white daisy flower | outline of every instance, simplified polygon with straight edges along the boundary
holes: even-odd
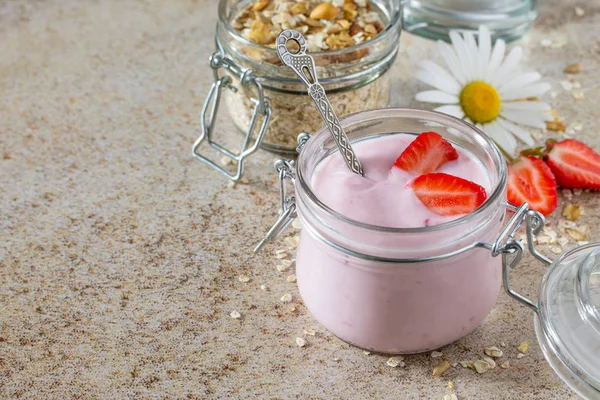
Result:
[[[492,49],[491,37],[489,31],[485,26],[480,26],[478,36],[478,45],[472,32],[467,32],[462,35],[455,31],[449,32],[453,46],[438,40],[438,48],[447,66],[447,70],[428,60],[422,61],[416,74],[416,78],[438,89],[425,91],[416,94],[417,101],[446,104],[434,110],[468,120],[492,138],[505,152],[513,154],[517,146],[516,137],[529,146],[533,145],[534,141],[528,132],[516,124],[545,129],[545,121],[553,119],[549,112],[551,107],[544,102],[526,100],[529,98],[541,96],[550,88],[550,84],[538,82],[541,76],[538,72],[518,73],[516,67],[523,53],[522,47],[516,46],[504,58],[506,45],[502,39],[498,39]]]

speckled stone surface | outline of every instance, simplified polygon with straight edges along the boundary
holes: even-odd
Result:
[[[0,5],[0,398],[47,399],[188,398],[192,399],[285,398],[317,399],[350,398],[439,399],[452,391],[461,399],[563,399],[576,397],[555,375],[542,356],[533,331],[531,311],[502,294],[485,323],[466,338],[440,350],[451,363],[481,358],[483,347],[505,343],[503,360],[510,360],[510,367],[480,375],[459,365],[438,378],[430,375],[437,361],[428,355],[406,356],[404,369],[386,366],[387,355],[368,354],[339,340],[314,321],[302,304],[295,284],[285,280],[294,271],[278,272],[273,250],[284,247],[282,242],[268,245],[263,252],[249,259],[251,248],[275,219],[278,198],[272,166],[274,156],[262,151],[249,161],[246,183],[230,187],[222,176],[192,158],[189,151],[198,134],[200,108],[212,78],[206,59],[212,51],[216,1],[167,0],[143,1],[8,0]],[[600,150],[599,117],[600,4],[596,1],[552,1],[543,1],[540,19],[524,41],[526,66],[540,70],[553,85],[554,98],[546,98],[570,126],[583,126],[574,134]],[[409,76],[419,58],[436,57],[434,44],[404,33],[400,55],[393,69],[393,105],[416,106],[412,96],[421,87]],[[549,221],[555,226],[566,203],[582,204],[585,212],[577,224],[590,226],[589,240],[600,241],[600,207],[597,194],[585,193],[560,200],[559,209]],[[546,267],[528,257],[512,275],[517,289],[534,298]],[[570,63],[581,63],[584,71],[574,76],[586,98],[578,101],[558,83],[569,78],[562,71]],[[225,114],[218,116],[218,131],[229,143],[239,139]],[[525,339],[531,346],[525,357],[517,359],[517,346]],[[278,299],[290,292],[294,311]],[[294,339],[305,336],[308,345],[299,348]],[[542,252],[553,257],[551,246],[541,246]],[[246,284],[237,279],[243,273],[251,278]],[[577,4],[586,12],[581,17],[574,12]],[[304,329],[315,329],[316,336],[304,335]],[[229,316],[234,309],[242,315],[238,320]],[[577,245],[572,239],[564,248]],[[455,390],[446,385],[452,379]]]

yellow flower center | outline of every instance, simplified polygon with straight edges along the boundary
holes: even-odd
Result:
[[[466,85],[460,94],[460,104],[466,116],[472,121],[476,123],[486,123],[495,119],[499,115],[501,103],[500,96],[494,87],[482,81],[473,81]]]

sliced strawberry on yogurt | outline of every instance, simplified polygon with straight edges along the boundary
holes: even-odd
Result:
[[[487,196],[485,189],[481,186],[475,183],[459,177],[443,173],[430,173],[418,177],[412,182],[412,187],[416,195],[423,204],[429,209],[439,215],[448,216],[453,215],[466,214],[475,210],[486,200]]]
[[[508,165],[507,200],[518,207],[527,201],[530,209],[533,209],[545,215],[547,215],[554,211],[557,205],[557,195],[556,182],[551,170],[543,161],[536,157],[522,155]]]
[[[434,132],[423,132],[405,149],[395,162],[394,166],[409,172],[416,174],[428,174],[436,171],[446,162],[458,159],[458,153],[451,144],[438,134]]]
[[[559,142],[552,140],[548,140],[546,145],[548,150],[545,160],[556,179],[556,183],[560,186],[566,188],[584,188],[600,190],[600,154],[596,153],[592,148],[577,140],[573,139],[566,139]]]

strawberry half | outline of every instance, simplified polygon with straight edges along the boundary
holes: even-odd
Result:
[[[586,188],[600,190],[600,155],[587,145],[574,139],[566,139],[557,143],[552,140],[547,141],[547,147],[549,151],[546,156],[545,160],[553,173],[559,186],[566,188]]]
[[[405,149],[395,162],[394,166],[409,172],[416,174],[426,174],[434,172],[446,162],[458,159],[458,154],[451,144],[435,132],[423,132]]]
[[[412,186],[416,195],[425,206],[437,214],[445,216],[471,213],[476,209],[486,200],[487,196],[485,189],[479,185],[473,182],[451,175],[443,173],[431,173],[417,177],[413,182]]]
[[[529,205],[530,209],[533,209],[545,215],[547,215],[554,211],[557,205],[557,195],[556,182],[551,170],[543,161],[536,157],[532,156],[521,156],[508,165],[508,172],[507,195],[508,201],[517,206],[521,205],[526,201]]]

